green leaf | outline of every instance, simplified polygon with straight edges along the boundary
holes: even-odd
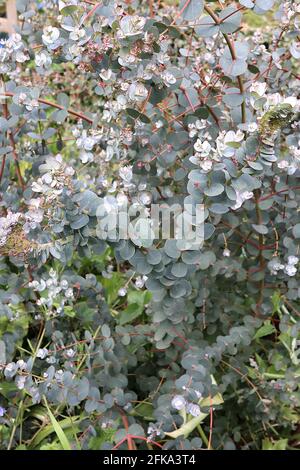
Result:
[[[254,339],[258,339],[263,337],[268,336],[276,332],[276,328],[272,325],[270,321],[266,321],[262,327],[258,329],[255,335],[254,334]]]
[[[51,411],[48,405],[46,398],[44,396],[44,402],[50,419],[54,430],[63,448],[63,450],[72,450],[71,446],[61,426]],[[72,424],[71,419],[69,419],[70,423],[70,427]]]
[[[287,445],[288,443],[288,439],[281,439],[273,442],[269,439],[264,439],[262,443],[262,450],[286,450]]]
[[[143,307],[136,303],[134,303],[130,305],[121,313],[119,320],[120,325],[123,325],[132,321],[141,315],[143,311]]]
[[[202,13],[204,8],[204,1],[202,0],[190,0],[188,3],[187,0],[182,0],[179,7],[179,11],[182,11],[181,18],[188,21],[193,21],[197,20]]]
[[[127,296],[128,302],[128,307],[124,310],[122,312],[119,318],[120,325],[125,325],[123,324],[129,323],[137,318],[142,314],[144,310],[144,306],[150,301],[152,296],[150,292],[146,291],[130,291]]]
[[[151,403],[143,402],[139,404],[138,404],[130,414],[135,416],[139,416],[146,420],[150,420],[150,421],[154,419],[153,414],[153,406]]]

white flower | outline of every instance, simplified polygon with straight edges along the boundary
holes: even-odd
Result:
[[[132,167],[133,166],[125,166],[119,169],[119,175],[122,179],[124,182],[129,183],[131,182],[133,176]]]
[[[45,191],[45,187],[41,184],[38,182],[33,182],[31,186],[32,191],[40,193],[43,193]]]
[[[25,385],[26,377],[27,376],[18,376],[15,381],[16,385],[19,390],[23,390]]]
[[[142,101],[147,98],[148,94],[148,91],[146,87],[141,83],[132,83],[129,87],[128,91],[128,95],[131,100],[138,101]]]
[[[22,47],[22,39],[21,35],[17,33],[13,33],[10,37],[7,42],[7,45],[13,49],[13,50],[17,50]]]
[[[186,409],[187,413],[190,414],[195,417],[199,416],[201,412],[199,405],[191,403],[188,403]]]
[[[48,349],[46,348],[42,348],[38,350],[36,356],[37,358],[44,359],[48,356]]]
[[[202,157],[207,157],[211,151],[212,148],[209,142],[207,141],[202,142],[200,139],[197,139],[196,143],[194,144],[194,148],[196,152],[200,153]]]
[[[51,174],[49,173],[45,173],[41,178],[42,182],[49,185],[52,183],[53,179]]]
[[[67,289],[69,284],[67,280],[61,280],[60,285],[62,288],[63,289]]]
[[[181,395],[175,395],[173,399],[172,400],[171,404],[173,408],[177,410],[181,410],[185,408],[186,404],[186,402],[185,398]]]
[[[142,288],[144,286],[145,282],[148,278],[148,277],[144,275],[143,277],[139,276],[136,278],[135,285],[138,288]]]
[[[174,75],[167,71],[164,71],[161,76],[163,80],[165,85],[168,87],[171,85],[176,83],[176,79]]]
[[[51,58],[46,52],[42,51],[42,52],[36,54],[35,58],[35,62],[37,67],[47,67],[52,64],[52,60]]]
[[[22,371],[27,369],[27,365],[24,360],[21,359],[17,361],[16,364],[18,368],[18,369]]]
[[[221,132],[216,140],[217,149],[219,154],[219,155],[228,158],[234,156],[236,149],[233,147],[229,145],[232,143],[236,143],[238,144],[243,140],[244,136],[243,132],[239,130],[236,132],[232,131],[225,132],[225,131]]]
[[[268,109],[273,106],[275,106],[281,103],[282,103],[282,97],[279,93],[275,93],[267,96],[266,109]]]
[[[15,56],[16,60],[18,63],[22,63],[28,60],[29,60],[29,56],[22,51],[18,51]]]
[[[288,257],[288,264],[291,265],[295,265],[299,262],[299,258],[295,256],[291,255],[289,256]]]
[[[124,288],[120,288],[118,292],[118,295],[122,297],[126,296],[127,292],[127,289],[123,287]]]
[[[76,145],[80,148],[81,148],[87,151],[91,151],[96,143],[97,139],[94,137],[88,136],[86,130],[84,130],[81,135],[76,141]]]
[[[223,252],[223,256],[226,257],[230,257],[231,253],[229,249],[227,248],[225,248]]]
[[[44,44],[48,46],[51,46],[55,44],[55,43],[58,39],[60,35],[60,32],[58,28],[50,26],[48,26],[44,28],[42,38]]]
[[[253,192],[249,191],[246,191],[242,192],[236,191],[237,197],[235,205],[231,208],[234,210],[236,210],[240,208],[245,200],[251,199],[254,195]]]
[[[144,26],[146,22],[146,18],[135,15],[134,16],[126,15],[120,21],[120,28],[117,33],[117,34],[120,39],[123,38],[137,35],[142,33]]]
[[[200,162],[200,166],[204,172],[209,172],[212,168],[213,164],[212,160],[206,159],[204,159],[204,160]]]
[[[245,200],[251,199],[254,195],[253,192],[249,191],[246,191],[242,193],[242,198]]]
[[[292,276],[291,277],[296,275],[297,271],[297,268],[293,265],[289,265],[289,264],[285,266],[284,271],[288,276]]]
[[[81,152],[79,156],[82,163],[84,164],[89,162],[93,162],[94,161],[94,157],[93,153],[89,152]]]
[[[68,349],[66,351],[66,356],[70,358],[73,358],[74,357],[76,353],[75,352],[72,348]]]
[[[73,30],[70,34],[70,39],[74,41],[77,41],[85,37],[86,33],[84,29],[79,29],[81,28],[77,27],[73,29]]]
[[[266,90],[267,86],[267,83],[257,82],[253,82],[250,88],[250,92],[254,92],[255,93],[261,97],[265,95]]]
[[[65,292],[65,294],[66,298],[73,298],[74,294],[72,288],[68,288]]]
[[[107,81],[112,77],[112,71],[113,70],[109,69],[108,70],[102,69],[100,73],[101,74],[99,74],[102,79],[102,80]]]
[[[159,129],[163,127],[163,125],[164,125],[162,120],[159,120],[154,123],[156,124],[154,124],[156,129]]]
[[[296,108],[296,110],[299,110],[299,101],[295,96],[291,96],[283,99],[283,104],[289,104],[293,107],[291,108]]]
[[[273,266],[273,269],[276,271],[282,270],[284,269],[284,265],[279,263],[275,263]]]
[[[247,126],[247,131],[250,133],[256,132],[258,128],[258,126],[256,122],[250,122],[252,123],[248,123]]]
[[[139,199],[140,201],[143,205],[147,205],[151,204],[152,196],[151,192],[146,192],[146,191],[139,194]]]

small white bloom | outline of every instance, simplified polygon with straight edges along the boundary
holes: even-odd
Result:
[[[107,81],[112,77],[112,71],[113,70],[109,69],[108,70],[102,69],[100,73],[101,74],[99,74],[102,79],[102,80]]]
[[[60,284],[61,288],[65,290],[66,289],[67,289],[69,284],[67,280],[61,280]]]
[[[65,292],[65,297],[69,298],[73,298],[74,294],[73,295],[73,290],[72,288],[68,288]]]
[[[25,385],[26,377],[24,376],[18,376],[15,381],[16,385],[19,390],[23,390]]]
[[[277,271],[282,270],[283,270],[285,266],[282,264],[278,262],[275,262],[272,266],[273,270]]]
[[[60,32],[58,28],[50,26],[48,26],[44,28],[42,38],[44,44],[48,46],[52,46],[58,39],[60,35]]]
[[[148,94],[148,91],[146,87],[141,83],[132,83],[129,87],[128,91],[128,95],[131,100],[136,101],[142,101],[147,98]]]
[[[235,210],[239,209],[241,207],[245,200],[251,199],[254,195],[253,192],[249,191],[246,191],[242,192],[236,191],[237,196],[235,205],[234,205],[232,209]]]
[[[133,166],[125,166],[119,169],[119,175],[122,179],[124,182],[129,183],[131,182],[133,176],[132,167]]]
[[[48,349],[46,348],[42,348],[38,350],[36,357],[37,357],[41,359],[45,359],[48,355]]]
[[[186,409],[187,413],[190,414],[195,417],[199,416],[201,412],[199,405],[191,403],[188,403]]]
[[[21,359],[17,361],[16,364],[19,370],[24,371],[22,370],[26,370],[27,366],[26,362],[23,360]]]
[[[255,93],[261,97],[264,96],[266,91],[267,85],[264,81],[264,83],[260,82],[253,82],[250,88],[250,92],[254,92]]]
[[[118,292],[118,295],[122,297],[126,296],[127,292],[127,289],[123,287],[124,288],[120,288]]]
[[[137,288],[141,288],[144,287],[145,283],[145,282],[148,278],[148,277],[144,275],[143,277],[139,276],[136,278],[135,285]]]
[[[254,195],[252,191],[246,191],[242,193],[242,197],[245,201],[246,200],[253,198]]]
[[[204,172],[208,172],[212,169],[213,163],[213,161],[208,159],[204,159],[204,160],[200,162],[200,166]]]
[[[150,192],[146,192],[146,191],[139,194],[139,198],[140,202],[144,205],[148,205],[151,204],[152,198],[152,194]]]
[[[36,54],[35,59],[35,63],[37,67],[47,67],[52,64],[52,60],[51,58],[46,52],[42,51],[42,52]]]
[[[296,275],[297,271],[297,268],[293,265],[286,265],[284,269],[284,271],[287,275],[291,277]]]
[[[230,257],[231,253],[229,249],[225,248],[223,252],[223,256],[226,257]]]
[[[291,265],[295,265],[299,262],[299,258],[295,256],[291,255],[289,256],[288,257],[288,264]]]
[[[186,406],[186,402],[185,398],[181,395],[175,395],[173,399],[172,400],[171,404],[174,409],[178,410],[182,410]]]
[[[71,348],[69,349],[67,349],[66,352],[66,356],[70,358],[73,358],[75,356],[76,352]]]
[[[17,62],[19,63],[23,63],[28,60],[29,60],[29,56],[23,52],[21,51],[19,51],[17,52],[15,57]]]
[[[133,16],[127,15],[120,20],[120,28],[117,33],[117,34],[120,39],[125,37],[134,36],[142,33],[144,26],[146,22],[146,18],[136,15]]]
[[[176,79],[174,75],[169,72],[165,71],[166,72],[163,72],[161,76],[166,86],[169,87],[171,85],[176,83]]]
[[[197,139],[196,143],[194,144],[194,148],[196,152],[200,153],[202,157],[207,157],[211,151],[212,148],[209,142],[207,141],[202,142],[200,139]]]
[[[258,128],[258,126],[256,122],[250,122],[252,123],[248,123],[247,127],[247,131],[250,133],[256,132]]]
[[[73,30],[70,34],[70,39],[74,41],[77,41],[83,38],[86,34],[85,30],[78,27],[77,27],[73,29]]]

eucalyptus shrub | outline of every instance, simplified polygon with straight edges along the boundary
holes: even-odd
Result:
[[[17,0],[19,23],[15,34],[1,40],[0,59],[2,115],[0,119],[1,158],[0,279],[0,439],[3,449],[262,449],[283,449],[298,446],[299,440],[299,305],[300,292],[298,282],[300,223],[299,207],[300,133],[299,109],[300,2],[271,0],[148,2],[136,0],[112,1],[41,1]],[[204,206],[204,244],[196,250],[175,238],[159,239],[151,232],[150,204]],[[126,205],[136,210],[129,239],[114,238],[107,227],[110,214]],[[144,227],[148,227],[152,236],[144,237]]]

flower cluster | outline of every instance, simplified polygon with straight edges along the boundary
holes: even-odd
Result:
[[[288,256],[287,263],[284,264],[280,262],[279,258],[274,258],[269,262],[268,266],[270,271],[272,275],[277,275],[279,271],[283,271],[286,274],[291,277],[295,276],[297,273],[297,267],[296,267],[299,261],[298,257],[293,255],[289,255],[291,256]]]
[[[32,183],[32,191],[37,193],[41,193],[45,199],[46,203],[52,202],[62,193],[64,188],[70,186],[73,176],[75,172],[71,166],[66,165],[63,161],[62,156],[58,154],[54,157],[48,157],[45,163],[40,166],[40,171],[44,174],[38,180]]]
[[[187,402],[185,398],[181,395],[176,395],[172,400],[171,404],[174,409],[179,410],[179,411],[184,410],[189,414],[195,417],[199,416],[201,412],[200,407],[199,405],[191,402]],[[200,396],[201,398],[201,393]]]
[[[0,247],[6,244],[8,236],[12,231],[15,226],[19,223],[23,216],[21,213],[13,213],[9,210],[6,216],[7,217],[1,217],[0,220]]]
[[[64,309],[65,305],[73,302],[75,298],[74,287],[69,285],[69,282],[65,279],[59,279],[58,273],[51,269],[50,269],[48,278],[30,281],[29,287],[34,291],[39,293],[39,297],[36,304],[45,312],[46,316],[60,315],[64,313]]]

